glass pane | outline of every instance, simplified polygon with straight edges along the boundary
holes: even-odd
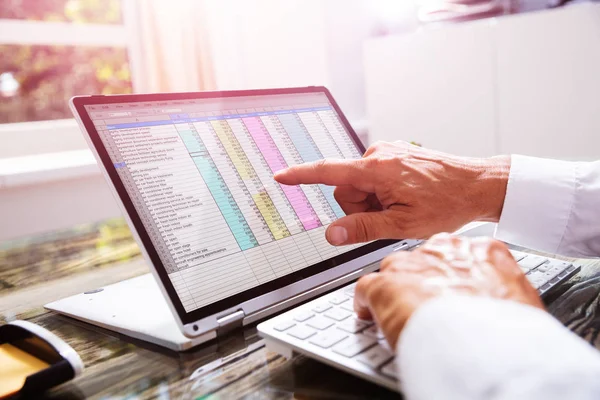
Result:
[[[27,20],[84,23],[111,24],[122,24],[121,5],[120,0],[7,0],[0,0],[0,18],[11,19],[23,19]]]
[[[126,48],[110,48],[59,46],[21,45],[0,45],[0,123],[20,122],[68,118],[73,118],[68,106],[68,100],[75,95],[98,94],[122,94],[131,93],[132,88]]]

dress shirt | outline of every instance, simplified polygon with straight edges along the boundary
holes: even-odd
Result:
[[[600,353],[566,328],[546,312],[511,301],[467,296],[447,296],[434,299],[421,306],[410,318],[397,343],[397,360],[402,389],[408,400],[451,399],[524,399],[537,400],[580,399],[585,400],[600,399]],[[600,255],[600,162],[589,163],[557,161],[514,155],[512,161],[504,206],[495,237],[507,242],[548,252],[581,257],[596,257]]]
[[[504,205],[495,237],[506,242],[554,254],[578,257],[600,257],[600,162],[570,162],[513,155]]]

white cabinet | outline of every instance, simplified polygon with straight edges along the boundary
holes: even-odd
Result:
[[[366,91],[370,141],[381,140],[391,141],[398,140],[416,141],[428,147],[465,155],[489,155],[495,153],[494,138],[493,54],[489,22],[482,21],[468,26],[455,25],[445,29],[430,30],[403,36],[392,36],[368,41],[365,46]]]
[[[518,153],[568,159],[600,159],[600,5],[591,3],[540,12],[503,17],[422,30],[414,34],[371,39],[365,43],[365,57],[367,108],[370,127],[370,140],[415,140],[429,147],[464,155],[481,156],[503,153]]]
[[[541,13],[533,13],[504,19],[495,28],[495,40],[497,48],[497,76],[499,153],[518,153],[566,159],[600,159],[600,4],[583,4]]]

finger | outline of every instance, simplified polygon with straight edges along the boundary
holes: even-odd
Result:
[[[313,162],[294,166],[277,172],[274,177],[277,182],[287,185],[310,184],[317,184],[317,183],[335,186],[346,185],[350,185],[360,179],[365,179],[366,170],[362,168],[361,160],[341,160],[324,159]]]
[[[350,185],[343,185],[341,186],[337,186],[334,190],[334,196],[338,203],[344,202],[353,203],[359,203],[365,201],[369,195],[369,193],[361,191]]]
[[[382,211],[383,207],[375,194],[371,194],[367,196],[366,202],[369,206],[370,211],[371,210]]]
[[[380,271],[383,272],[392,269],[393,267],[404,266],[406,265],[407,259],[416,254],[411,252],[405,251],[399,251],[391,254],[384,258],[380,263]]]
[[[471,254],[472,253],[477,261],[483,262],[487,262],[491,260],[493,253],[497,252],[504,256],[508,260],[514,259],[508,250],[508,247],[501,242],[491,238],[487,237],[477,237],[470,239]]]
[[[401,233],[398,228],[398,223],[394,221],[393,211],[389,210],[369,212],[364,212],[348,215],[332,223],[327,230],[326,235],[327,240],[333,245],[342,245],[360,243],[373,240],[394,238],[401,239]]]
[[[337,186],[334,191],[334,197],[346,214],[352,214],[369,210],[370,206],[369,202],[366,201],[369,195],[368,193],[359,190],[349,185]]]
[[[459,237],[458,237],[446,232],[442,232],[434,235],[424,244],[427,245],[435,245],[444,244],[450,242],[454,243],[458,243]]]
[[[370,287],[375,280],[379,278],[377,273],[372,273],[362,277],[359,279],[355,288],[354,299],[354,308],[358,318],[366,320],[371,320],[372,316],[370,310],[369,311],[368,297],[367,295]]]
[[[449,251],[451,247],[457,243],[456,241],[457,239],[452,237],[449,233],[439,233],[432,236],[419,247],[416,251],[419,253],[425,253],[443,257],[443,253]]]

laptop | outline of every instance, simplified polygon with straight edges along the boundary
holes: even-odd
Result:
[[[326,158],[360,158],[366,150],[328,90],[322,86],[262,90],[74,97],[70,105],[154,276],[143,276],[50,303],[47,308],[127,335],[181,351],[299,305],[257,327],[269,346],[285,355],[295,350],[395,390],[396,386],[391,353],[372,324],[355,320],[351,307],[352,283],[361,275],[377,270],[380,259],[395,251],[408,251],[421,243],[416,240],[386,240],[340,247],[331,246],[324,237],[328,224],[345,215],[333,197],[333,187],[322,185],[284,186],[273,181],[273,173],[289,166]],[[369,365],[354,356],[381,348],[379,357]],[[340,345],[355,343],[351,350],[340,350]],[[561,264],[561,274],[570,267]]]

